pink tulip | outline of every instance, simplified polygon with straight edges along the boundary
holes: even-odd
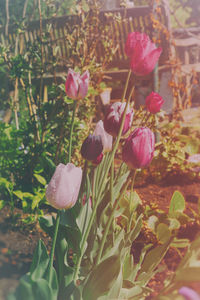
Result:
[[[147,167],[150,163],[152,161],[154,152],[155,144],[155,138],[153,133],[149,128],[145,127],[140,127],[142,128],[136,128],[130,135],[126,140],[122,150],[122,158],[125,163],[131,168],[140,168]]]
[[[128,35],[125,46],[125,54],[131,58],[131,66],[130,64],[131,69],[136,75],[140,76],[144,76],[152,72],[161,54],[162,50],[162,48],[156,48],[156,45],[150,40],[149,36],[144,33],[134,32],[133,32]]]
[[[67,96],[74,100],[78,100],[83,98],[87,95],[89,83],[89,70],[85,71],[80,77],[80,73],[73,71],[75,70],[69,69],[67,77],[65,84],[65,89]]]
[[[114,104],[110,105],[106,114],[104,121],[104,127],[106,131],[107,132],[114,137],[118,135],[122,119],[124,110],[126,105],[126,103],[116,102]],[[125,121],[122,133],[123,136],[130,128],[132,123],[133,115],[133,110],[128,106],[126,113]]]
[[[186,300],[200,300],[200,296],[192,289],[184,286],[179,289],[179,294],[183,296],[185,299]]]
[[[154,114],[155,114],[160,111],[161,108],[164,103],[164,101],[162,97],[157,93],[153,92],[151,92],[151,94],[147,96],[145,101],[147,110],[151,113]]]
[[[93,133],[96,136],[100,135],[102,140],[103,145],[103,149],[105,153],[106,152],[108,151],[108,152],[112,150],[112,147],[113,137],[105,131],[103,122],[101,119],[96,125],[95,129]]]
[[[102,152],[103,151],[103,147],[102,140],[100,135],[97,136],[90,134],[89,135],[84,141],[81,148],[81,155],[87,160],[92,161],[96,161],[99,156]]]
[[[56,169],[47,187],[46,192],[46,198],[49,203],[54,207],[58,209],[68,209],[74,206],[77,200],[81,183],[82,177],[82,172],[81,168],[77,167],[75,167],[72,163],[68,163],[67,165],[60,163],[56,168]]]

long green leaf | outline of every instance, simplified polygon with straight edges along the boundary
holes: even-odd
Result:
[[[121,267],[120,257],[115,255],[108,258],[103,261],[91,272],[89,277],[84,287],[83,292],[83,299],[92,300],[97,299],[101,296],[110,291],[115,281],[118,277]]]

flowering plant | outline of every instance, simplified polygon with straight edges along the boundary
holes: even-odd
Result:
[[[146,127],[145,120],[148,120],[148,114],[137,128],[133,128],[134,113],[131,98],[134,91],[134,86],[127,97],[127,89],[132,70],[137,76],[145,75],[151,72],[155,66],[162,50],[156,47],[146,34],[131,33],[128,37],[125,49],[131,60],[131,69],[128,75],[121,102],[114,103],[109,107],[104,120],[98,122],[94,131],[82,142],[81,153],[85,161],[83,170],[71,163],[71,146],[69,147],[68,162],[66,166],[62,164],[58,165],[46,190],[46,198],[50,205],[57,209],[56,218],[40,218],[40,227],[53,239],[50,257],[42,241],[39,242],[35,252],[30,272],[21,279],[20,284],[15,293],[8,299],[36,299],[60,300],[73,299],[81,300],[110,299],[144,299],[149,294],[148,283],[157,271],[157,267],[167,251],[174,238],[170,233],[167,226],[161,226],[162,233],[159,245],[152,249],[147,244],[142,250],[138,260],[130,253],[131,246],[140,234],[143,224],[143,211],[141,211],[139,197],[133,189],[135,178],[140,169],[147,167],[153,159],[155,144],[153,128]],[[89,82],[89,71],[84,72],[82,76],[70,69],[65,85],[67,95],[74,100],[74,107],[72,119],[69,144],[71,145],[73,130],[74,116],[76,112],[76,103],[86,96]],[[163,103],[163,99],[157,94],[153,94],[147,101],[147,114],[155,113],[159,111]],[[122,157],[120,167],[115,166],[116,157]],[[172,214],[175,219],[175,214],[173,210]]]

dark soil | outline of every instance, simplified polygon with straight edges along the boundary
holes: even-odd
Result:
[[[30,225],[15,225],[10,216],[10,210],[8,207],[4,207],[0,212],[0,300],[4,300],[8,292],[14,290],[18,283],[19,278],[28,271],[30,266],[34,249],[39,239],[43,240],[47,246],[47,249],[50,249],[50,240],[41,230],[38,224]],[[136,189],[144,204],[149,204],[156,208],[156,207],[167,212],[173,192],[177,190],[183,194],[186,200],[186,213],[192,216],[191,209],[198,213],[198,200],[200,197],[200,181],[194,182],[189,182],[183,178],[177,178],[172,180],[169,184],[158,185],[154,184],[147,184],[142,186],[138,186]],[[163,287],[163,282],[167,275],[172,274],[180,261],[180,256],[175,249],[171,248],[166,254],[162,264],[166,267],[165,271],[156,275],[149,285],[155,292],[149,299],[154,299],[156,295]],[[189,238],[192,242],[200,232],[200,223],[198,222],[192,222],[180,229],[179,236],[183,238]],[[200,280],[189,285],[194,288],[200,293]],[[15,209],[15,214],[21,213],[21,209]],[[185,250],[181,250],[181,254],[184,255]],[[17,224],[21,224],[18,221]]]

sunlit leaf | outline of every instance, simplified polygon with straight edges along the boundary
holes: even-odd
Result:
[[[175,191],[172,197],[170,204],[169,211],[169,215],[172,216],[177,212],[183,212],[185,208],[185,201],[184,197],[179,191]]]

